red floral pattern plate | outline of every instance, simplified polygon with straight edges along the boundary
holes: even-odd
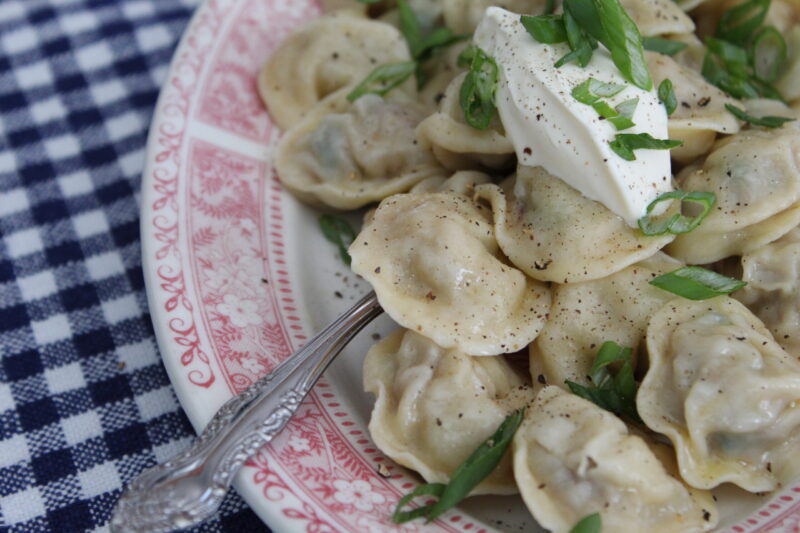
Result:
[[[321,11],[312,0],[208,0],[196,13],[176,52],[151,127],[142,194],[142,243],[149,302],[162,357],[180,400],[195,427],[201,428],[225,400],[242,390],[300,347],[314,331],[337,315],[366,290],[340,263],[332,246],[324,242],[316,226],[316,214],[283,191],[271,166],[270,155],[280,131],[273,125],[256,92],[256,74],[273,49],[293,29]],[[374,339],[392,329],[385,319],[363,333],[333,365],[284,432],[244,466],[235,485],[257,513],[276,531],[323,533],[334,531],[538,531],[519,498],[478,497],[429,525],[417,521],[399,528],[388,520],[397,499],[417,482],[414,477],[385,458],[373,445],[366,429],[372,402],[361,386],[360,369],[364,354]],[[799,483],[768,500],[731,490],[722,495],[724,532],[800,532],[800,487]]]

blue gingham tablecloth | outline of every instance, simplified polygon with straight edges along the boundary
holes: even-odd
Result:
[[[0,0],[0,531],[104,531],[122,487],[143,470],[187,447],[194,433],[176,399],[159,358],[144,291],[140,252],[138,199],[148,125],[174,49],[199,0]],[[196,531],[269,531],[235,493],[226,499],[219,517]]]

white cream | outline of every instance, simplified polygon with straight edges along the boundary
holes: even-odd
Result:
[[[638,97],[639,102],[633,117],[635,125],[623,133],[648,133],[658,139],[668,139],[667,114],[654,91],[645,91],[627,82],[614,64],[608,52],[601,46],[596,49],[589,64],[584,69],[573,62],[555,69],[554,63],[570,51],[566,43],[551,45],[539,43],[522,26],[519,15],[497,7],[489,7],[474,36],[474,42],[496,61],[500,69],[500,81],[496,96],[496,105],[507,135],[513,144],[520,163],[529,166],[541,166],[589,198],[602,203],[632,226],[643,215],[648,204],[662,193],[672,190],[670,158],[667,150],[635,150],[636,160],[628,162],[612,151],[609,144],[618,132],[612,124],[601,118],[593,108],[576,100],[571,94],[572,89],[592,77],[603,82],[627,85],[626,89],[605,101],[613,107],[625,100]]]

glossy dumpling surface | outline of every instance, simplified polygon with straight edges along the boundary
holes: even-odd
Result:
[[[370,419],[369,430],[376,445],[393,460],[418,472],[429,482],[447,482],[455,469],[496,430],[506,416],[532,399],[532,393],[525,380],[501,357],[472,357],[457,349],[444,349],[417,333],[400,329],[370,349],[364,364],[364,388],[376,395],[376,402]],[[509,453],[496,469],[472,493],[516,494]]]
[[[743,303],[762,320],[772,333],[778,343],[791,355],[800,356],[800,229],[796,228],[781,238],[742,257],[742,280],[749,284],[735,293],[734,297]]]
[[[536,520],[545,528],[555,533],[567,533],[583,516],[600,512],[604,531],[619,533],[686,533],[707,531],[717,523],[717,512],[710,493],[690,489],[672,475],[643,438],[629,433],[624,423],[612,414],[577,396],[552,386],[542,389],[531,407],[526,410],[526,416],[513,441],[514,473],[524,500]]]
[[[728,481],[752,492],[773,490],[800,474],[800,456],[796,453],[800,442],[800,361],[785,352],[759,320],[744,306],[732,298],[723,296],[699,302],[682,299],[672,300],[654,315],[648,327],[647,338],[650,366],[637,394],[637,410],[650,429],[665,434],[674,444],[682,478],[693,487],[712,488]]]
[[[800,201],[800,130],[790,125],[771,130],[747,129],[718,142],[710,154],[702,163],[685,168],[677,179],[682,190],[714,192],[717,202],[713,210],[697,229],[677,237],[667,250],[670,255],[691,264],[709,263],[730,256],[750,252],[786,233],[798,223],[797,209]]]
[[[539,167],[518,166],[516,177],[504,188],[494,185],[483,185],[476,188],[476,194],[491,203],[493,212],[498,243],[513,264],[534,279],[564,283],[570,283],[602,278],[650,256],[671,241],[674,236],[647,237],[636,228],[629,227],[623,219],[598,202],[586,198],[578,191]]]
[[[448,174],[435,160],[432,154],[417,143],[413,130],[426,114],[419,105],[397,93],[387,100],[369,93],[351,104],[345,97],[349,89],[343,89],[327,98],[313,109],[295,127],[288,131],[279,144],[276,155],[276,169],[283,184],[297,196],[312,205],[322,205],[340,209],[355,209],[399,192],[405,192],[420,181],[432,176]]]
[[[410,60],[406,42],[398,30],[391,25],[363,18],[348,9],[333,13],[307,23],[283,41],[259,74],[259,91],[274,121],[284,130],[289,129],[323,98],[341,88],[358,84],[378,65]]]
[[[647,325],[651,315],[674,296],[649,284],[653,278],[681,267],[681,263],[660,252],[652,257],[628,267],[619,272],[598,280],[560,285],[553,288],[553,302],[549,317],[542,332],[530,346],[530,368],[535,383],[545,383],[564,387],[565,379],[589,386],[588,375],[598,351],[604,342],[613,341],[622,346],[632,348],[635,356],[643,342]]]
[[[443,347],[458,347],[472,355],[491,355],[519,351],[535,338],[541,329],[550,306],[550,291],[544,284],[528,278],[522,272],[505,263],[495,241],[491,215],[487,209],[458,192],[396,195],[383,201],[367,222],[350,248],[353,270],[371,283],[384,310],[397,322],[430,338]]]

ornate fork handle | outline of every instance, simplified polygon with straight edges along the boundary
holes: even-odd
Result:
[[[371,292],[317,335],[304,347],[246,390],[229,400],[220,408],[190,449],[167,461],[144,472],[127,487],[116,506],[111,523],[111,530],[116,533],[129,532],[164,532],[187,527],[207,519],[215,513],[228,490],[233,477],[245,461],[283,429],[324,370],[358,332],[382,312],[375,295]]]

